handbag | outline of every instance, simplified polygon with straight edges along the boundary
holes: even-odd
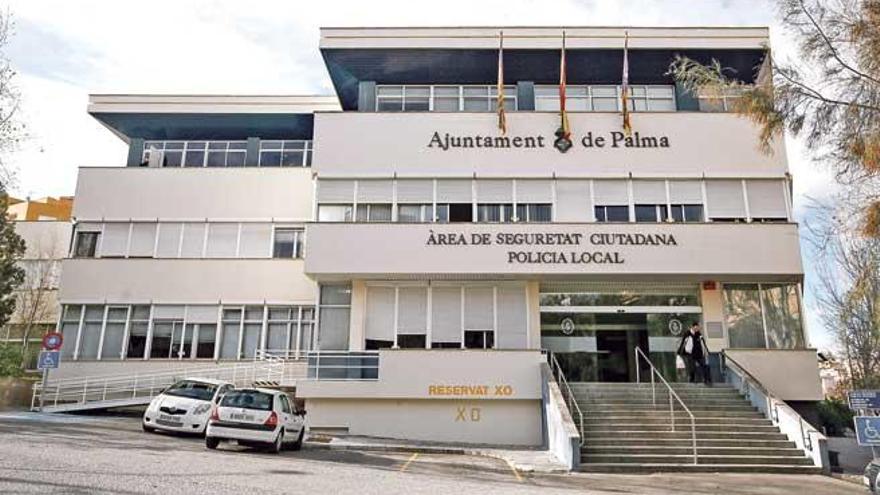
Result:
[[[676,358],[676,369],[685,369],[686,367],[684,360],[681,355],[677,355]]]

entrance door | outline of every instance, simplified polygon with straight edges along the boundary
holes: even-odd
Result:
[[[629,360],[627,331],[602,331],[597,333],[596,339],[598,355],[598,367],[599,381],[606,382],[625,382],[629,381]]]

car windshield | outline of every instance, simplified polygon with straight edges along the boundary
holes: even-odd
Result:
[[[164,391],[165,395],[175,396],[207,401],[211,401],[217,388],[217,385],[194,381],[184,380],[174,384]]]
[[[268,411],[272,410],[273,398],[271,394],[250,390],[233,391],[224,396],[220,404],[221,407],[235,407],[247,409],[260,410]]]

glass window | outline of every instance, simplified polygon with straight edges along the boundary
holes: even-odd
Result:
[[[377,109],[384,112],[405,111],[422,111],[453,112],[457,111],[480,112],[496,111],[497,107],[497,89],[495,85],[448,85],[426,86],[399,86],[379,85],[377,89]],[[504,108],[510,111],[515,111],[517,107],[516,98],[516,85],[504,86]]]
[[[629,222],[629,206],[596,206],[595,209],[596,222]]]
[[[131,310],[131,320],[129,332],[129,336],[126,351],[126,358],[143,358],[145,354],[149,322],[150,310],[150,306],[133,306]]]
[[[469,330],[465,332],[465,348],[472,349],[489,349],[494,348],[494,334],[491,330],[487,331],[473,331]]]
[[[447,223],[454,223],[473,222],[473,208],[471,203],[453,203],[455,204],[442,205],[444,210],[441,214],[441,205],[438,205],[438,222]]]
[[[802,319],[797,286],[793,285],[762,284],[761,289],[766,325],[766,334],[769,348],[780,349],[801,349],[805,347],[805,343],[802,325]]]
[[[150,346],[150,359],[166,359],[171,357],[172,345],[172,337],[175,323],[181,324],[183,323],[170,321],[154,320],[152,338]]]
[[[80,347],[78,359],[95,359],[98,354],[98,348],[101,335],[101,331],[104,315],[104,306],[86,306],[85,313],[80,340]]]
[[[635,218],[636,222],[662,222],[666,220],[667,214],[666,209],[667,211],[666,205],[635,205]]]
[[[109,307],[107,311],[107,320],[104,332],[104,339],[101,352],[101,359],[106,360],[121,359],[126,322],[128,318],[128,307]]]
[[[260,340],[264,310],[263,306],[247,306],[244,313],[245,319],[243,328],[241,352],[238,358],[251,359],[255,357],[256,351],[260,346]]]
[[[74,257],[79,258],[94,258],[96,255],[98,240],[100,236],[100,232],[77,232],[75,247],[74,252]]]
[[[77,305],[64,305],[61,327],[61,332],[68,344],[63,346],[61,350],[61,357],[64,359],[72,359],[74,354],[77,335],[79,329],[83,306]]]
[[[481,204],[477,206],[478,220],[480,222],[498,223],[499,222],[510,222],[512,219],[513,206],[509,204]]]
[[[759,290],[758,285],[738,284],[725,284],[723,294],[725,319],[729,338],[729,344],[731,348],[766,348]]]
[[[206,149],[207,143],[195,141],[195,142],[185,142],[184,165],[186,167],[205,167]]]
[[[280,228],[276,228],[275,233],[273,249],[273,258],[299,258],[303,256],[302,244],[304,236],[304,229]]]
[[[414,223],[431,222],[431,217],[432,205],[428,204],[400,204],[398,207],[398,222],[405,223]]]
[[[203,359],[213,359],[215,353],[216,333],[216,324],[198,324],[197,329],[197,337],[196,358]]]
[[[552,220],[552,204],[517,204],[517,212],[515,220],[520,222],[537,223],[546,223]]]
[[[243,311],[240,309],[224,309],[222,317],[222,329],[220,359],[236,359],[239,355],[239,335],[241,330]]]
[[[319,342],[318,348],[322,350],[348,350],[349,344],[351,285],[323,285],[320,289],[320,326],[318,338]]]
[[[352,222],[352,205],[331,205],[323,204],[318,206],[318,221],[323,222]]]
[[[357,222],[390,222],[391,220],[392,204],[357,204]]]

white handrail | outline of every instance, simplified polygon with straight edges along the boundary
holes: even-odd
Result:
[[[641,356],[650,367],[651,371],[652,405],[656,406],[656,396],[654,375],[656,375],[665,386],[668,391],[671,426],[671,431],[675,432],[675,416],[673,398],[676,399],[690,418],[691,422],[692,445],[693,457],[693,464],[698,464],[698,453],[696,435],[696,421],[694,415],[657,369],[648,357],[637,345],[634,349],[637,382],[641,384],[641,375],[639,365]]]
[[[580,445],[584,444],[585,431],[584,430],[584,416],[582,410],[577,402],[558,361],[552,353],[548,353],[553,374],[556,378],[569,409],[569,412],[575,411],[578,415],[580,439]]]

